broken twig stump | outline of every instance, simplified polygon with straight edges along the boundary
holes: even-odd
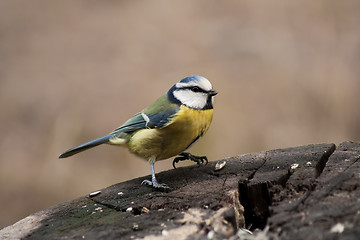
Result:
[[[0,231],[1,239],[143,239],[254,239],[261,234],[266,239],[360,239],[360,143],[344,142],[337,147],[333,144],[319,144],[247,154],[218,161],[201,167],[191,166],[163,172],[157,175],[159,181],[168,183],[174,189],[166,194],[140,184],[144,178],[140,178],[117,184],[82,197],[36,213]]]

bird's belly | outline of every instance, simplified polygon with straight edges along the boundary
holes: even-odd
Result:
[[[153,158],[157,160],[167,159],[180,153],[190,146],[195,141],[207,131],[210,125],[213,114],[213,109],[203,110],[196,110],[181,106],[182,109],[179,112],[172,120],[169,124],[162,128],[152,129],[143,129],[136,131],[130,139],[128,146],[130,151],[135,154],[146,159]]]

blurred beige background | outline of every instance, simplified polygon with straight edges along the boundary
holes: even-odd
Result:
[[[221,1],[157,1],[94,1],[0,0],[0,213],[0,228],[9,225],[35,211],[87,194],[92,191],[126,180],[150,174],[149,164],[128,153],[126,149],[109,146],[102,146],[67,159],[57,159],[58,155],[68,148],[107,134],[163,94],[176,82],[189,75],[203,75],[212,81],[214,88],[220,92],[216,97],[214,121],[207,135],[191,149],[193,154],[206,154],[211,161],[243,153],[315,143],[331,142],[338,143],[345,140],[359,141],[360,137],[359,87],[360,83],[360,1]],[[157,172],[171,168],[172,159],[155,164]]]

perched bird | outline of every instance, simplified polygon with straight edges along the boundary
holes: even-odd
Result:
[[[169,187],[165,184],[158,183],[155,176],[154,163],[159,160],[167,159],[174,156],[181,155],[173,160],[173,165],[175,168],[175,163],[188,159],[194,161],[199,165],[208,161],[205,156],[195,156],[185,151],[204,134],[208,129],[212,120],[213,114],[213,108],[214,96],[218,93],[212,87],[211,83],[205,78],[200,76],[191,76],[183,79],[171,87],[168,92],[142,111],[138,113],[108,135],[94,140],[68,150],[61,154],[58,158],[65,158],[88,149],[105,143],[115,145],[122,145],[127,147],[129,151],[149,161],[151,169],[152,179],[143,181],[142,184],[146,184],[161,189],[168,189]]]

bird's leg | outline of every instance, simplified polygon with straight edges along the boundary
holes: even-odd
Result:
[[[142,180],[144,181],[140,184],[143,184],[151,186],[157,189],[160,189],[166,191],[170,190],[171,188],[169,187],[165,184],[158,183],[155,176],[154,163],[152,162],[150,162],[151,172],[152,176],[152,180],[151,181],[149,180]]]
[[[173,161],[173,167],[176,168],[175,164],[181,161],[188,160],[190,160],[196,162],[198,166],[199,166],[205,163],[205,166],[208,162],[208,160],[206,156],[196,156],[186,152],[183,152],[179,154],[180,156],[175,158]]]

